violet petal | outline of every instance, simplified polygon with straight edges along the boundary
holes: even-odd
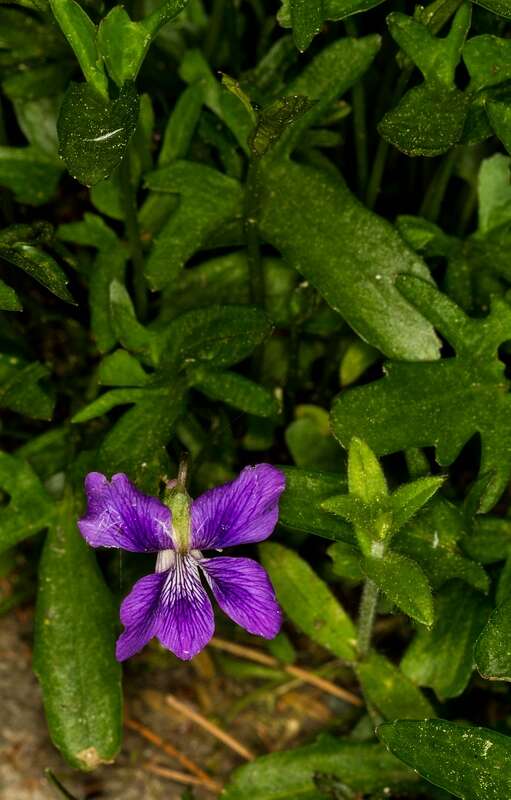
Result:
[[[146,576],[137,581],[130,592],[121,605],[120,612],[120,617],[125,629],[117,641],[116,650],[116,657],[118,661],[122,661],[132,656],[143,648],[154,636],[159,622],[159,610],[162,591],[167,577],[167,573],[155,573]]]
[[[191,556],[176,553],[174,564],[168,572],[160,600],[159,617],[157,636],[161,643],[182,660],[189,660],[199,653],[208,643],[214,632],[214,616],[211,602],[201,582],[196,559]]]
[[[121,473],[113,476],[110,483],[102,473],[93,472],[88,474],[85,480],[85,490],[87,497],[87,514],[78,521],[79,530],[88,543],[94,547],[113,547],[135,552],[155,552],[160,550],[173,548],[171,536],[171,512],[157,499],[143,494],[130,482],[126,475]]]
[[[192,526],[192,549],[222,548],[245,543],[259,542],[270,536],[278,520],[278,501],[285,487],[285,476],[280,470],[268,464],[260,464],[253,467],[246,467],[234,481],[208,491],[192,502],[191,512]]]
[[[251,633],[270,639],[275,637],[279,631],[282,623],[282,612],[276,600],[274,589],[266,572],[262,566],[250,558],[218,557],[210,559],[202,559],[199,564],[221,609],[236,623]]]

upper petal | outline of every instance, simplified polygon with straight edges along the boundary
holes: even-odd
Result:
[[[246,467],[234,481],[208,491],[192,502],[191,510],[192,530],[192,548],[202,549],[226,547],[244,543],[258,542],[267,538],[272,532],[278,520],[278,501],[285,487],[285,476],[280,470],[268,464],[261,464],[251,467]]]
[[[199,563],[205,574],[212,591],[220,607],[231,619],[251,633],[270,639],[275,637],[279,631],[282,623],[282,614],[276,599],[274,589],[266,572],[262,566],[251,559],[242,558],[218,557],[210,559],[202,559]]]
[[[132,656],[143,648],[155,634],[159,619],[159,610],[162,591],[166,578],[166,573],[155,573],[146,576],[137,581],[130,592],[121,605],[120,612],[120,617],[125,629],[117,641],[116,650],[116,659],[122,661]]]
[[[87,497],[87,514],[79,520],[78,525],[81,533],[88,543],[94,547],[114,547],[136,552],[153,552],[173,547],[171,536],[171,511],[157,499],[146,495],[137,490],[124,473],[113,475],[111,482],[101,473],[94,472],[88,474],[85,480],[85,490]]]
[[[202,584],[196,561],[192,556],[176,553],[174,563],[166,574],[166,580],[161,592],[158,627],[156,634],[161,643],[182,660],[189,660],[199,653],[210,640],[214,632],[214,619],[212,605]]]

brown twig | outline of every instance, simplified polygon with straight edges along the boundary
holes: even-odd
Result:
[[[160,765],[154,762],[147,762],[142,765],[144,769],[157,775],[174,781],[183,784],[201,786],[213,792],[220,793],[223,788],[221,784],[211,780],[206,784],[205,782],[197,777],[186,774]]]
[[[167,694],[163,696],[165,704],[183,716],[194,722],[249,762],[257,757],[250,750],[229,734],[217,725],[206,718],[199,712],[193,709],[188,705],[178,700],[172,695]],[[151,691],[146,691],[142,694],[153,708],[159,708],[160,706],[158,694]]]
[[[300,681],[313,685],[325,692],[337,697],[355,706],[363,706],[363,702],[360,697],[343,688],[338,686],[330,681],[302,668],[281,663],[275,658],[252,648],[230,642],[214,636],[210,643],[213,647],[262,664],[282,670]]]
[[[195,775],[198,781],[205,785],[218,787],[214,780],[192,760],[187,756],[179,751],[175,746],[165,740],[146,726],[134,719],[125,719],[125,726],[139,734],[171,757],[178,761],[184,768]]]

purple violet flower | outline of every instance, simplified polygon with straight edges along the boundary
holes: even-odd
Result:
[[[121,548],[128,551],[157,553],[155,572],[140,579],[121,605],[120,617],[125,629],[117,641],[116,656],[120,662],[140,651],[154,637],[181,659],[190,660],[204,648],[214,634],[214,620],[212,604],[201,582],[202,573],[220,607],[231,619],[251,633],[270,639],[276,636],[281,626],[281,612],[269,577],[261,565],[249,558],[233,557],[204,557],[202,550],[221,550],[226,547],[263,541],[271,535],[278,520],[278,503],[285,486],[285,477],[281,471],[267,464],[244,468],[234,481],[208,491],[192,502],[179,480],[166,494],[164,503],[137,490],[125,474],[115,474],[110,483],[102,473],[93,472],[86,475],[85,486],[88,503],[87,514],[78,523],[81,534],[91,546]]]

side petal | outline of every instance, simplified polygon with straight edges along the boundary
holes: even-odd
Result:
[[[194,501],[191,508],[192,532],[192,549],[222,548],[245,543],[259,542],[269,537],[278,521],[278,504],[280,496],[285,487],[285,477],[282,471],[268,464],[261,464],[251,467],[246,467],[234,481],[206,492]]]
[[[85,490],[87,498],[87,514],[79,520],[78,525],[81,534],[92,547],[114,547],[136,552],[153,552],[173,547],[171,536],[171,511],[157,499],[146,495],[137,490],[125,474],[115,474],[110,483],[102,473],[93,472],[88,474],[85,480]]]
[[[205,574],[212,591],[220,607],[231,619],[250,633],[270,639],[275,637],[279,631],[282,623],[282,612],[276,600],[274,589],[266,572],[262,566],[251,559],[243,558],[218,557],[210,559],[202,559],[199,563]]]
[[[156,634],[162,645],[170,650],[181,660],[190,660],[206,646],[214,632],[214,616],[211,602],[201,582],[196,559],[191,556],[176,553],[174,564],[168,572],[161,596],[158,627]]]
[[[120,617],[125,629],[117,641],[116,648],[116,657],[118,661],[122,661],[132,656],[143,648],[155,634],[159,619],[159,611],[161,595],[166,578],[166,573],[156,573],[145,576],[135,583],[129,595],[124,599],[120,609]]]

